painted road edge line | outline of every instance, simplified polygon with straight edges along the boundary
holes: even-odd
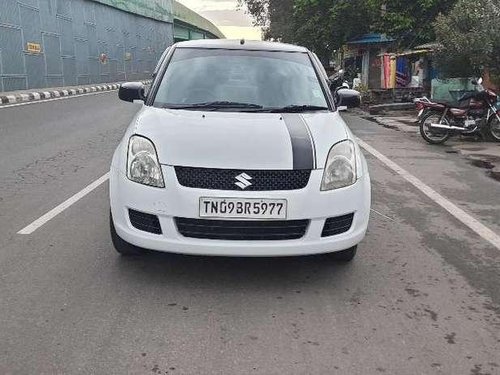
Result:
[[[106,91],[118,90],[122,83],[118,82],[119,83],[103,84],[98,85],[100,86],[64,88],[57,90],[38,92],[32,92],[28,91],[20,93],[8,95],[0,93],[0,104],[13,104],[18,103],[38,101],[42,99],[47,99],[71,96],[84,93]],[[151,84],[153,80],[138,81],[147,86]]]
[[[433,201],[443,208],[453,216],[480,236],[500,250],[500,236],[469,214],[454,204],[417,178],[371,146],[357,137],[357,142],[362,148],[375,157],[390,169],[398,174]]]
[[[17,233],[23,235],[30,235],[45,224],[70,207],[77,202],[93,191],[104,183],[109,179],[109,172],[104,175],[71,197],[24,228]]]

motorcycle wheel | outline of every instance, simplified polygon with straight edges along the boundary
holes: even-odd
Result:
[[[489,134],[491,135],[492,139],[498,142],[500,142],[500,120],[496,117],[498,116],[492,116],[490,120],[489,121],[488,126]]]
[[[430,126],[431,123],[438,123],[441,121],[442,113],[436,112],[428,112],[422,116],[420,123],[420,132],[422,136],[428,143],[433,144],[442,144],[448,140],[452,135],[451,131],[444,129],[431,129]],[[449,124],[449,120],[445,117],[443,121],[445,124]]]

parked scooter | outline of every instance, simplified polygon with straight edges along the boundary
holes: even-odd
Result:
[[[500,141],[500,110],[497,106],[498,96],[493,90],[485,89],[482,85],[482,79],[472,82],[476,87],[476,91],[464,94],[458,101],[460,106],[455,106],[446,102],[434,102],[427,100],[420,100],[416,102],[417,108],[420,108],[420,132],[423,138],[430,144],[441,144],[448,140],[451,136],[458,134],[463,135],[473,135],[478,134],[484,137],[490,137],[497,141]]]
[[[349,90],[350,86],[343,76],[345,76],[345,72],[342,68],[340,70],[331,76],[329,78],[330,85],[330,89],[335,92],[342,88],[347,88]]]

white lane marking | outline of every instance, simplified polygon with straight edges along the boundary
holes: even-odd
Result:
[[[107,181],[109,178],[109,172],[103,176],[98,179],[62,203],[33,222],[18,232],[18,234],[25,235],[31,234],[48,222],[67,209],[80,200]]]
[[[41,100],[29,102],[25,102],[16,104],[0,105],[0,110],[8,108],[16,107],[35,104],[43,103],[61,100],[75,99],[76,98],[87,96],[103,94],[112,92],[117,90],[109,90],[111,91],[98,92],[94,93],[84,94],[73,96],[68,96],[49,99],[45,100]],[[50,97],[50,93],[49,92],[48,97]]]
[[[423,193],[429,198],[447,211],[453,216],[479,235],[481,237],[492,244],[500,251],[500,236],[469,214],[455,205],[416,177],[414,176],[371,146],[358,138],[357,139],[358,144],[364,149],[379,160],[389,168],[395,172]]]

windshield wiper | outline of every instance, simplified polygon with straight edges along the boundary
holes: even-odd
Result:
[[[269,112],[274,113],[298,113],[312,111],[320,111],[329,110],[329,108],[321,106],[309,105],[291,105],[280,108],[274,108],[269,110]]]
[[[175,109],[210,109],[214,110],[221,109],[260,109],[264,108],[260,105],[249,103],[245,103],[226,101],[214,101],[212,102],[207,102],[190,104],[182,105],[167,105],[163,106],[164,108]]]

